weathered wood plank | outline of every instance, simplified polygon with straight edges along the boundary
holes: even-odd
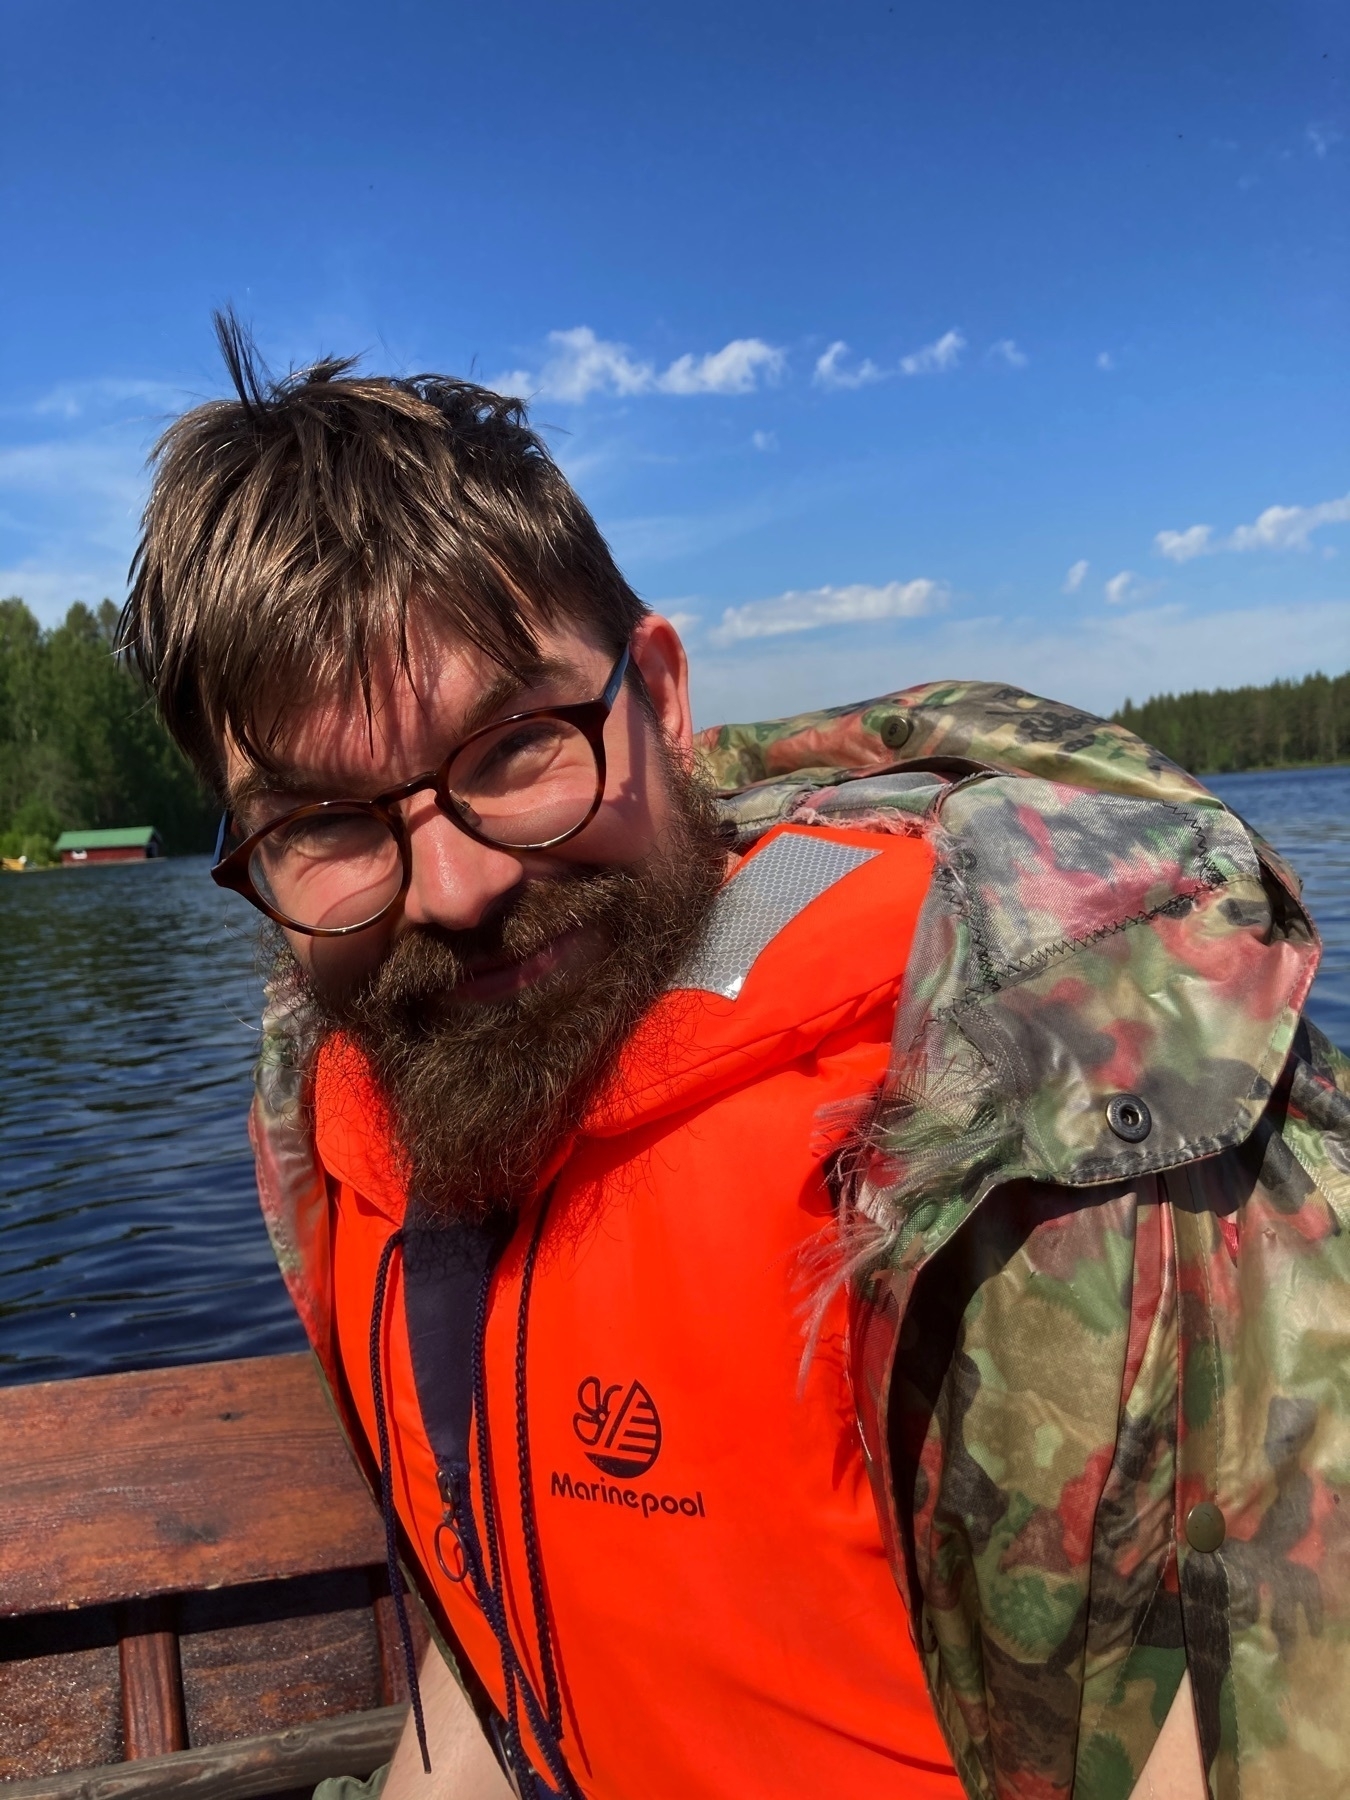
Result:
[[[276,1731],[328,1716],[371,1710],[400,1698],[381,1693],[377,1639],[366,1571],[345,1571],[285,1582],[183,1596],[179,1604],[181,1664],[191,1744],[212,1744]]]
[[[384,1549],[378,1514],[351,1460],[308,1355],[299,1354],[21,1386],[0,1390],[0,1439],[6,1450],[0,1473],[0,1616],[285,1577],[382,1561]]]
[[[406,1718],[407,1707],[393,1707],[319,1722],[263,1736],[157,1758],[7,1784],[2,1791],[5,1800],[250,1800],[289,1787],[304,1787],[337,1774],[368,1775],[392,1754]]]
[[[132,1601],[121,1610],[119,1648],[124,1759],[131,1760],[154,1757],[186,1749],[188,1744],[177,1638],[169,1603],[162,1600]]]
[[[385,1569],[369,1570],[373,1617],[378,1646],[382,1698],[388,1704],[409,1702],[410,1698],[404,1650],[395,1607]],[[413,1641],[414,1661],[419,1667],[429,1641],[429,1633],[420,1608],[409,1595],[406,1602],[408,1620]]]
[[[112,1609],[102,1608],[79,1613],[50,1614],[18,1620],[0,1620],[0,1783],[119,1761],[124,1755],[120,1719],[120,1678],[116,1624]]]

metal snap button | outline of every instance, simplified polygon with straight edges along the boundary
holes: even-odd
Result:
[[[1187,1540],[1193,1550],[1203,1553],[1212,1553],[1220,1548],[1226,1538],[1226,1523],[1222,1512],[1218,1505],[1212,1502],[1201,1502],[1192,1507],[1187,1514],[1185,1529]]]
[[[879,733],[883,742],[888,748],[897,749],[903,746],[911,734],[912,727],[910,721],[901,715],[894,713],[881,722]]]
[[[1105,1113],[1107,1122],[1113,1133],[1125,1142],[1137,1143],[1146,1139],[1152,1129],[1152,1119],[1149,1107],[1138,1095],[1123,1093],[1114,1096],[1106,1102]]]

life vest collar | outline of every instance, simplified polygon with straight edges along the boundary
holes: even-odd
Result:
[[[625,1048],[618,1074],[585,1123],[588,1136],[609,1136],[709,1099],[754,1073],[810,1053],[822,1040],[874,1005],[879,991],[900,986],[909,949],[909,932],[896,929],[898,880],[928,884],[933,858],[926,844],[911,837],[826,827],[785,825],[766,834],[744,858],[719,894],[699,945]]]
[[[906,880],[927,880],[932,858],[925,845],[908,838],[830,828],[782,826],[769,833],[743,858],[715,900],[707,930],[690,958],[622,1051],[618,1072],[584,1123],[584,1136],[610,1137],[705,1101],[756,1074],[810,1053],[822,1040],[871,1008],[881,990],[900,987],[910,934],[886,928],[896,915],[896,861],[904,860]],[[315,1123],[324,1166],[398,1223],[407,1199],[389,1129],[371,1128],[387,1112],[363,1056],[341,1037],[328,1040],[321,1050]]]

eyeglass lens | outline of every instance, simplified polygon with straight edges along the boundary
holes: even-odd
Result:
[[[451,760],[445,780],[450,796],[458,802],[466,820],[477,832],[506,847],[540,846],[568,833],[586,816],[596,796],[597,769],[594,752],[588,738],[571,723],[546,716],[509,721],[474,738]]]
[[[464,823],[479,835],[506,848],[541,847],[566,836],[584,822],[596,799],[598,770],[594,750],[587,736],[566,720],[538,717],[509,721],[470,740],[450,762],[444,784]],[[383,819],[361,808],[328,807],[319,812],[281,823],[258,842],[249,860],[249,873],[259,894],[280,914],[299,926],[349,930],[373,921],[395,900],[403,878],[400,842]]]
[[[260,840],[249,859],[249,874],[258,893],[279,913],[296,924],[331,929],[351,928],[374,920],[396,897],[402,884],[402,859],[398,841],[383,819],[363,810],[332,809],[284,822]]]

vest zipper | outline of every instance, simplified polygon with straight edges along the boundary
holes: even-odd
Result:
[[[526,1255],[516,1327],[515,1361],[516,1451],[529,1586],[545,1694],[542,1706],[512,1640],[505,1606],[501,1545],[491,1478],[491,1438],[487,1404],[485,1343],[489,1296],[497,1256],[488,1254],[477,1286],[470,1351],[470,1409],[479,1476],[484,1531],[480,1538],[465,1444],[464,1455],[438,1461],[438,1484],[445,1511],[436,1533],[435,1555],[448,1580],[468,1582],[498,1645],[507,1707],[505,1727],[507,1758],[521,1792],[532,1800],[581,1800],[562,1750],[562,1703],[544,1596],[542,1564],[533,1494],[526,1407],[528,1318],[534,1271],[552,1190],[543,1197]],[[424,1716],[397,1555],[397,1520],[393,1502],[390,1440],[382,1357],[383,1318],[393,1254],[405,1247],[407,1232],[399,1229],[385,1243],[377,1270],[371,1322],[370,1367],[380,1461],[380,1496],[389,1569],[423,1768],[430,1773]],[[555,1787],[549,1787],[533,1770],[522,1746],[521,1709]],[[457,1574],[448,1569],[439,1544],[442,1531],[450,1529],[462,1554],[462,1569]]]
[[[552,1191],[544,1196],[526,1256],[517,1321],[515,1360],[516,1443],[523,1531],[534,1621],[547,1698],[542,1707],[513,1644],[503,1601],[501,1555],[491,1477],[491,1443],[487,1404],[485,1339],[492,1264],[484,1270],[477,1303],[472,1352],[472,1409],[488,1560],[485,1570],[473,1509],[468,1468],[449,1472],[455,1524],[473,1585],[498,1644],[508,1705],[508,1730],[525,1772],[530,1770],[519,1734],[519,1708],[522,1704],[533,1735],[559,1794],[579,1800],[561,1745],[561,1703],[543,1593],[542,1566],[530,1474],[525,1374],[529,1303],[540,1240]]]
[[[415,1726],[424,1773],[432,1773],[418,1675],[398,1556],[396,1516],[393,1501],[390,1438],[384,1388],[381,1340],[389,1270],[394,1254],[403,1244],[403,1231],[391,1235],[383,1248],[377,1272],[372,1308],[369,1355],[380,1464],[380,1502],[385,1534],[388,1580],[398,1623]]]

